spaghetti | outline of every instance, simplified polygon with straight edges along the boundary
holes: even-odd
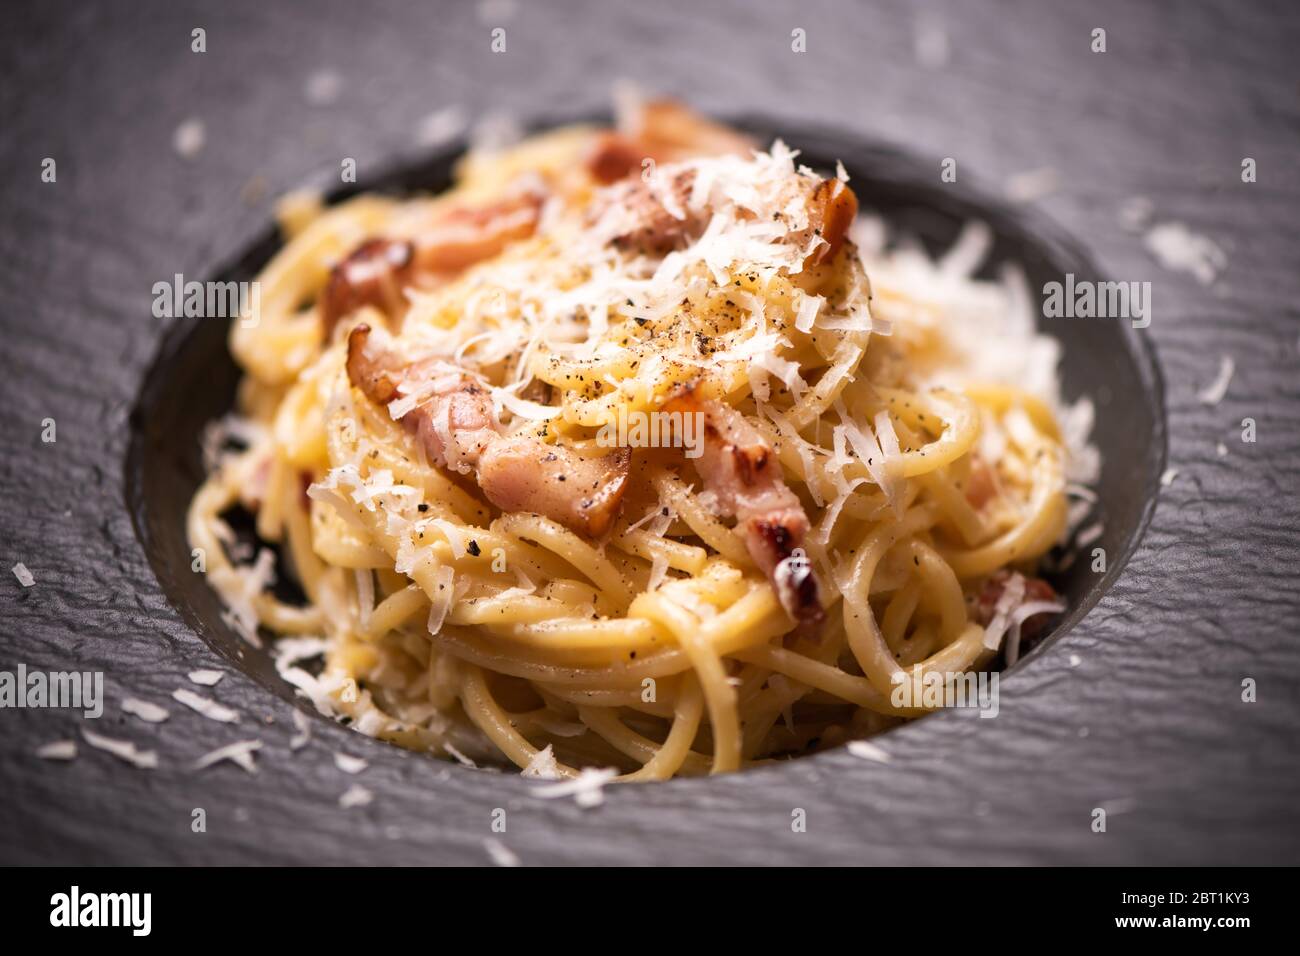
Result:
[[[1013,284],[970,279],[983,239],[976,227],[937,265],[916,247],[885,245],[879,223],[861,218],[846,176],[820,177],[778,141],[768,152],[672,103],[645,103],[614,130],[567,127],[494,152],[470,152],[446,195],[398,200],[366,194],[325,210],[299,201],[285,218],[288,241],[261,274],[261,314],[232,325],[231,350],[245,371],[235,415],[214,434],[210,473],[190,508],[187,533],[245,638],[275,635],[282,672],[325,712],[376,738],[469,761],[509,761],[532,775],[570,777],[589,766],[617,766],[628,781],[727,771],[867,736],[924,711],[894,704],[901,684],[988,668],[1064,605],[1034,573],[1067,528],[1067,483],[1088,470],[1086,410],[1063,414],[1057,401],[1053,344],[1035,335]],[[257,537],[276,548],[242,555],[225,516],[239,507],[255,516]],[[277,556],[306,599],[289,602],[271,588]],[[317,674],[299,666],[312,653],[325,658]]]

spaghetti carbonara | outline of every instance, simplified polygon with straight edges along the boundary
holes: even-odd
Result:
[[[238,630],[254,644],[270,636],[282,672],[323,711],[374,737],[472,762],[511,763],[536,776],[572,777],[585,767],[616,767],[628,781],[728,771],[861,738],[926,711],[925,680],[977,672],[1009,658],[1064,604],[1035,574],[1068,525],[1067,483],[1088,470],[1087,423],[1057,403],[1054,343],[1007,316],[1017,308],[1015,283],[971,279],[986,238],[975,227],[937,264],[916,247],[884,243],[881,224],[862,215],[847,175],[811,171],[779,140],[766,149],[671,102],[644,102],[613,129],[571,126],[462,159],[453,189],[432,199],[362,195],[327,209],[299,198],[282,210],[287,242],[260,275],[260,314],[233,323],[230,348],[245,372],[236,413],[213,433],[210,474],[192,502],[187,531]],[[254,515],[260,551],[241,549],[227,518],[237,509]],[[296,581],[300,601],[271,584]]]

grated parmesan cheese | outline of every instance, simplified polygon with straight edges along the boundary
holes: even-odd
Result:
[[[539,798],[552,799],[573,796],[577,805],[585,809],[593,808],[602,804],[604,800],[603,789],[606,784],[618,776],[618,770],[614,768],[583,768],[577,777],[533,788],[533,794]]]
[[[464,557],[467,552],[466,540],[470,532],[462,532],[461,527],[445,519],[437,518],[427,519],[424,523],[440,531],[451,548],[454,557],[458,560]]]
[[[1203,285],[1210,285],[1227,265],[1227,257],[1221,248],[1207,237],[1192,232],[1185,224],[1178,222],[1159,223],[1148,231],[1144,240],[1146,247],[1165,268],[1189,273]]]
[[[1104,527],[1100,522],[1096,522],[1080,530],[1075,538],[1078,548],[1084,548],[1101,538],[1104,532]]]
[[[216,749],[205,754],[196,760],[193,766],[195,770],[202,770],[221,762],[226,761],[232,762],[250,774],[256,774],[257,770],[253,755],[257,751],[263,747],[261,740],[243,740]]]
[[[77,746],[75,740],[58,740],[43,745],[35,751],[36,756],[42,759],[68,761],[75,759],[77,755]]]
[[[484,839],[484,846],[493,863],[503,867],[517,867],[521,865],[519,857],[498,840],[490,837]]]
[[[178,688],[171,694],[174,699],[205,717],[216,722],[233,723],[239,720],[238,712],[200,695],[186,688]]]
[[[258,618],[253,602],[274,583],[274,553],[264,548],[259,551],[256,559],[251,566],[236,566],[219,573],[213,572],[211,579],[220,592],[227,607],[222,619],[247,642],[254,647],[261,648],[262,644],[257,632]]]
[[[368,767],[368,762],[364,759],[349,755],[345,753],[340,752],[334,754],[334,761],[337,768],[345,773],[354,775],[360,773]]]
[[[848,752],[856,757],[881,763],[890,763],[892,759],[891,755],[881,747],[867,740],[852,740],[847,745]]]
[[[103,736],[82,726],[81,733],[86,742],[93,747],[107,752],[139,769],[153,770],[158,767],[158,757],[155,751],[139,750],[133,742]]]
[[[873,482],[880,487],[891,507],[897,511],[901,506],[902,483],[896,465],[898,458],[898,440],[886,412],[880,412],[877,416],[875,433],[864,430],[854,422],[841,401],[837,399],[835,406],[842,421],[832,429],[836,463],[842,468],[846,457],[845,441],[868,472]],[[881,444],[882,440],[891,446],[893,463]]]
[[[437,569],[434,577],[437,589],[437,593],[431,597],[431,605],[427,621],[427,627],[430,634],[436,635],[440,633],[447,614],[452,606],[455,598],[454,569],[449,565],[443,565]]]
[[[121,704],[123,712],[137,717],[145,722],[154,723],[159,723],[167,720],[171,714],[164,708],[152,703],[134,698],[126,698]]]
[[[1232,357],[1224,354],[1221,358],[1218,372],[1214,380],[1198,394],[1199,401],[1206,405],[1213,406],[1218,405],[1226,395],[1235,370],[1235,363]]]
[[[373,793],[369,789],[359,785],[353,785],[338,798],[339,806],[345,809],[364,807],[373,802]]]
[[[292,720],[297,731],[290,739],[289,744],[291,751],[295,751],[305,747],[311,740],[311,726],[307,715],[298,710],[294,710],[292,714]]]
[[[336,102],[342,90],[343,82],[341,75],[334,69],[320,69],[309,75],[304,85],[304,95],[308,103],[318,106],[330,105]]]
[[[994,614],[990,622],[986,627],[982,646],[989,650],[996,651],[1001,645],[1003,637],[1011,626],[1010,616],[1012,611],[1021,603],[1025,595],[1026,583],[1025,579],[1020,573],[1013,573],[1008,580],[994,608]]]
[[[447,753],[462,765],[472,769],[477,769],[477,763],[463,752],[448,742],[444,742],[443,746]]]
[[[531,778],[553,780],[560,779],[557,760],[554,754],[552,745],[548,744],[545,748],[538,751],[521,772],[522,776]]]
[[[202,150],[205,144],[206,132],[203,122],[196,118],[189,118],[181,123],[174,131],[172,141],[175,152],[185,159],[190,160],[195,158]]]
[[[1056,192],[1059,186],[1059,176],[1056,170],[1050,167],[1044,167],[1015,174],[1009,178],[1006,185],[1006,193],[1008,198],[1015,202],[1024,203],[1031,203],[1047,197]]]
[[[1006,649],[1006,661],[1008,668],[1018,661],[1021,636],[1021,628],[1025,620],[1037,615],[1047,613],[1063,613],[1066,609],[1067,605],[1063,598],[1050,601],[1032,601],[1019,604],[1009,617],[1010,631]]]
[[[453,105],[439,109],[427,115],[416,124],[416,139],[418,144],[425,147],[440,146],[460,136],[468,126],[464,111],[458,106]]]

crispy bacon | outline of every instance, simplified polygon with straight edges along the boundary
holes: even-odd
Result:
[[[810,228],[825,241],[826,245],[818,247],[810,257],[810,265],[816,265],[830,262],[838,253],[857,215],[858,203],[855,193],[840,179],[825,179],[818,184],[808,202]]]
[[[750,137],[728,126],[712,121],[679,101],[671,98],[657,98],[643,102],[631,118],[627,134],[639,141],[647,144],[661,156],[673,160],[696,156],[714,156],[730,154],[748,156],[755,144]]]
[[[546,195],[534,183],[520,183],[506,198],[486,206],[453,206],[444,210],[412,240],[369,238],[333,268],[320,302],[322,322],[328,336],[342,317],[365,305],[375,307],[394,320],[401,316],[408,302],[404,290],[411,284],[436,282],[499,254],[511,242],[531,236],[536,228]]]
[[[372,306],[391,316],[399,315],[406,302],[403,288],[411,279],[414,246],[410,241],[375,238],[365,241],[332,269],[320,302],[322,320],[327,331],[332,331],[339,319],[363,306]]]
[[[349,333],[346,364],[349,380],[376,404],[386,405],[398,396],[397,387],[399,383],[397,372],[401,365],[400,357],[371,341],[372,330],[368,324],[360,323]]]
[[[629,180],[606,190],[597,207],[597,217],[604,222],[614,222],[609,243],[620,250],[661,257],[699,236],[707,224],[707,218],[690,210],[687,204],[695,178],[694,170],[686,169],[678,172],[660,186],[654,178]],[[669,205],[685,215],[679,216],[670,211]],[[671,202],[666,202],[666,194],[671,195]]]
[[[641,104],[632,117],[628,129],[598,133],[587,150],[584,161],[587,170],[598,183],[609,184],[641,170],[645,159],[660,163],[677,162],[688,158],[732,154],[746,156],[757,145],[750,137],[708,119],[675,100],[664,98],[650,100]]]
[[[546,196],[539,184],[526,182],[516,185],[511,193],[496,203],[481,207],[454,206],[444,212],[434,223],[415,238],[414,262],[418,270],[431,273],[455,273],[497,255],[511,242],[531,236],[536,228]]]
[[[606,185],[617,181],[642,168],[645,159],[655,159],[644,145],[622,134],[611,131],[604,131],[597,134],[585,153],[584,164],[590,175],[598,182]]]
[[[987,627],[994,617],[997,605],[1011,578],[1011,571],[1003,569],[991,576],[984,584],[973,600],[972,617],[981,625]],[[1043,579],[1025,576],[1024,602],[1053,601],[1059,597],[1050,584]],[[1040,635],[1051,615],[1049,611],[1025,619],[1021,625],[1021,639],[1025,642],[1032,641]]]
[[[607,233],[609,244],[621,250],[661,257],[699,237],[708,225],[710,214],[708,210],[692,209],[688,202],[695,182],[696,170],[687,167],[649,177],[621,181],[601,191],[593,204],[592,218],[597,230]],[[823,240],[808,254],[805,265],[816,266],[831,262],[843,246],[858,209],[856,194],[839,179],[820,180],[813,186],[803,176],[794,181],[803,195],[808,217],[807,227],[789,233],[785,241],[807,247],[818,235]]]
[[[619,449],[600,458],[583,458],[566,449],[545,444],[527,436],[500,439],[490,444],[482,452],[478,469],[479,482],[489,500],[504,511],[524,511],[543,514],[588,537],[596,538],[604,535],[617,515],[629,479],[630,449]]]
[[[799,634],[814,635],[824,618],[817,580],[802,546],[810,523],[797,496],[786,486],[774,451],[740,413],[718,401],[699,399],[691,389],[681,389],[664,405],[665,411],[702,415],[704,442],[702,452],[694,463],[706,490],[714,495],[723,512],[736,517],[738,530],[752,559],[773,583],[782,606],[797,623]]]
[[[630,452],[623,448],[597,459],[584,458],[568,448],[550,445],[528,435],[506,436],[495,415],[489,392],[458,366],[438,358],[407,363],[362,323],[353,328],[348,339],[347,373],[352,384],[375,403],[386,406],[400,395],[399,386],[421,397],[421,402],[399,419],[415,435],[434,465],[464,474],[473,473],[486,498],[503,511],[538,513],[557,521],[574,531],[594,538],[605,535],[618,513],[630,471]]]

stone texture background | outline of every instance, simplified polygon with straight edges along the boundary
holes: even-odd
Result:
[[[489,813],[499,805],[511,811],[505,843],[527,863],[1101,863],[1296,862],[1300,839],[1298,572],[1300,545],[1300,281],[1297,277],[1300,10],[1288,3],[1029,3],[598,3],[469,4],[140,2],[128,5],[51,2],[10,10],[0,42],[0,317],[0,481],[0,668],[104,669],[109,712],[93,729],[156,748],[163,766],[146,774],[88,747],[68,766],[34,758],[39,743],[76,734],[78,719],[63,711],[0,711],[0,862],[485,863]],[[154,580],[123,503],[128,414],[162,330],[149,313],[151,283],[175,272],[204,276],[266,228],[269,202],[247,200],[250,179],[270,194],[335,177],[340,156],[356,157],[362,174],[416,148],[420,120],[453,104],[469,115],[505,108],[522,117],[603,109],[616,78],[684,96],[704,109],[842,128],[928,156],[957,156],[962,171],[989,185],[1042,166],[1057,170],[1060,187],[1036,206],[1076,237],[1107,275],[1152,280],[1158,309],[1149,334],[1165,377],[1172,484],[1161,490],[1150,529],[1121,579],[1080,624],[1007,682],[998,721],[943,714],[889,735],[889,766],[837,754],[721,779],[615,791],[598,811],[529,799],[517,778],[482,776],[379,745],[317,720],[311,747],[290,755],[291,706],[218,658],[177,615]],[[1226,250],[1229,265],[1211,287],[1160,267],[1118,217],[1131,196],[1149,197],[1159,219],[1185,222]],[[121,696],[165,701],[190,668],[229,669],[213,696],[246,714],[236,732],[172,705],[173,719],[156,729],[119,715]],[[229,766],[195,775],[188,766],[203,751],[251,735],[265,740],[256,777]],[[371,807],[342,811],[336,799],[353,782],[332,764],[334,750],[367,756]],[[191,116],[203,120],[207,144],[191,161],[172,150],[173,130]],[[335,70],[344,82],[335,104],[311,105],[303,87],[318,70]],[[927,69],[916,56],[916,35],[938,29],[949,39],[946,64]],[[1197,401],[1227,353],[1237,365],[1227,397],[1215,407]],[[1106,835],[1088,828],[1094,806],[1112,809]],[[24,590],[7,569],[22,560],[37,578]],[[790,833],[791,807],[807,809],[808,833]],[[208,833],[190,833],[191,808],[207,809]],[[58,184],[39,181],[45,156],[58,158]],[[1259,703],[1240,703],[1242,678],[1258,681]],[[507,53],[491,54],[489,30],[507,29]],[[1092,28],[1107,29],[1108,53],[1089,52]],[[190,52],[190,29],[207,29],[207,54]],[[1240,161],[1257,159],[1259,182],[1241,183]],[[58,444],[40,442],[43,418],[58,421]],[[790,53],[792,29],[807,30],[808,53]],[[1256,419],[1258,442],[1240,441],[1242,418]]]

